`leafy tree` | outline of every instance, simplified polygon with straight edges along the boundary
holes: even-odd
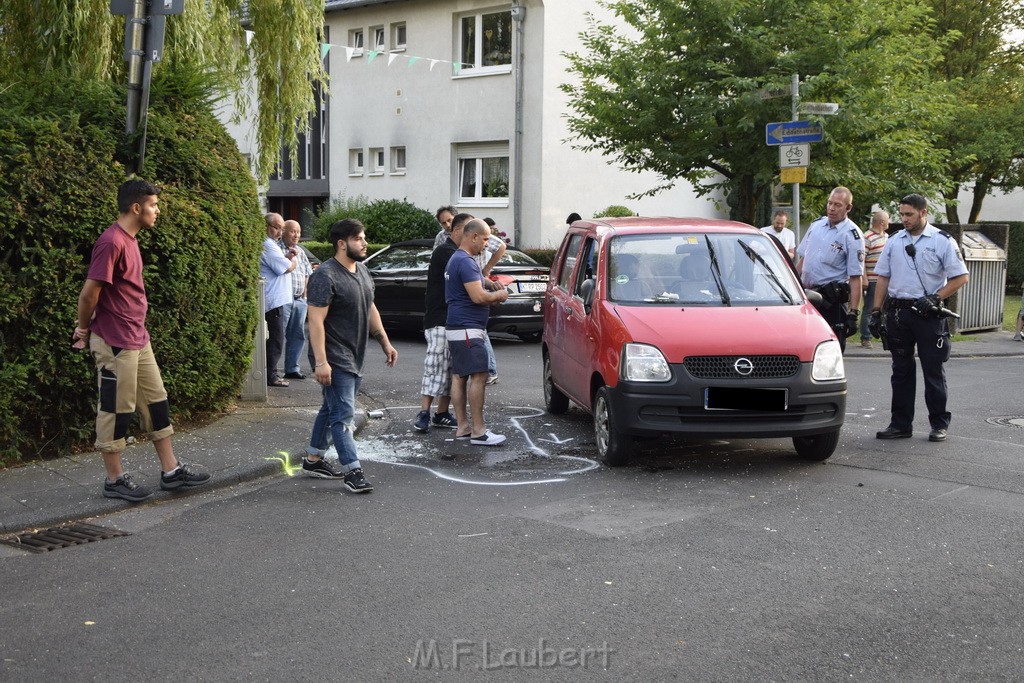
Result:
[[[793,74],[801,75],[800,99],[840,103],[840,115],[824,118],[825,142],[814,145],[804,205],[808,214],[821,212],[827,192],[835,185],[849,186],[864,213],[877,198],[886,203],[910,189],[937,197],[944,188],[943,159],[933,131],[950,117],[954,104],[946,85],[929,77],[941,57],[946,41],[922,38],[922,29],[930,28],[929,8],[918,0],[866,0],[856,3],[836,3],[829,0],[606,0],[599,3],[617,17],[615,26],[589,15],[578,52],[566,54],[577,81],[561,85],[569,97],[568,127],[579,149],[604,152],[630,171],[655,171],[663,181],[643,194],[652,195],[682,180],[692,183],[701,195],[726,191],[733,218],[751,223],[778,179],[778,151],[764,143],[765,124],[791,119],[790,97],[765,98],[762,93],[788,87]]]
[[[169,18],[163,60],[157,70],[202,70],[215,80],[220,93],[234,95],[239,117],[256,108],[257,172],[265,179],[276,166],[283,143],[295,154],[298,134],[308,128],[309,114],[314,108],[313,85],[326,86],[319,45],[323,22],[323,0],[186,0],[184,13]],[[0,4],[0,83],[26,82],[41,73],[60,72],[80,79],[124,83],[127,78],[122,52],[124,41],[124,17],[110,15],[110,0],[3,0]],[[247,90],[249,76],[254,80],[255,106]],[[251,29],[251,42],[242,21]]]
[[[946,57],[936,70],[937,75],[949,83],[959,104],[952,119],[940,130],[943,143],[950,151],[947,172],[952,182],[945,194],[947,219],[954,223],[960,223],[960,213],[956,202],[962,186],[973,182],[973,199],[967,223],[977,222],[985,196],[995,187],[1007,191],[1023,186],[1024,138],[1019,134],[1024,127],[1024,57],[1019,46],[1008,41],[1006,35],[1010,30],[1024,28],[1024,7],[1016,0],[930,0],[936,19],[935,30],[939,36],[955,31],[955,37],[946,53]]]

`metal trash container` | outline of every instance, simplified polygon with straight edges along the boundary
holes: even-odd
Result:
[[[266,369],[266,347],[267,331],[264,313],[265,303],[265,279],[261,277],[258,283],[258,322],[255,334],[254,347],[250,368],[245,377],[240,396],[241,400],[248,401],[261,401],[266,402],[268,398],[268,389]]]
[[[956,327],[959,332],[964,332],[1000,329],[1003,323],[1007,265],[1007,252],[994,241],[980,231],[966,230],[962,233],[961,248],[969,274],[969,281],[958,293],[957,309],[961,316],[957,323]]]

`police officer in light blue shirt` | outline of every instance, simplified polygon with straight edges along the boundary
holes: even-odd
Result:
[[[836,187],[829,195],[825,216],[812,222],[797,250],[797,268],[804,286],[822,294],[822,302],[815,306],[837,334],[841,347],[845,352],[846,338],[856,333],[861,299],[864,252],[863,233],[847,216],[852,206],[852,192],[844,187]]]
[[[920,194],[909,194],[901,200],[900,211],[904,229],[889,238],[875,268],[878,278],[869,327],[876,338],[880,338],[884,326],[886,346],[892,355],[892,396],[890,425],[875,435],[880,439],[908,438],[912,436],[916,387],[915,345],[921,362],[930,427],[929,441],[945,441],[951,417],[946,408],[947,392],[944,365],[950,354],[949,332],[944,301],[967,283],[969,275],[956,242],[949,234],[935,228],[927,221],[927,201]]]

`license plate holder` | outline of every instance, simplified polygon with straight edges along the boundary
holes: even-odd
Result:
[[[704,410],[726,410],[772,412],[785,412],[788,407],[788,389],[782,388],[711,387],[706,387],[704,393]]]

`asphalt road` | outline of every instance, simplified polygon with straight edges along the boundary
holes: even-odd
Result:
[[[337,483],[289,476],[122,513],[104,521],[133,535],[42,555],[0,558],[1,680],[96,680],[95,678],[396,681],[446,677],[464,680],[569,680],[584,676],[601,680],[1018,680],[1024,641],[1024,453],[1020,429],[1003,419],[1020,414],[1017,359],[956,359],[948,365],[954,418],[948,443],[929,444],[925,416],[917,419],[915,439],[892,443],[873,439],[888,418],[888,362],[849,358],[850,411],[838,451],[828,462],[811,464],[796,459],[787,440],[647,443],[633,466],[612,470],[594,465],[590,417],[577,409],[557,418],[541,412],[539,345],[498,343],[500,384],[488,391],[488,426],[509,436],[509,444],[489,450],[450,442],[451,432],[413,433],[422,345],[416,339],[399,341],[400,367],[389,372],[372,356],[364,389],[388,417],[372,423],[359,439],[365,470],[378,489],[366,497],[346,494]]]

